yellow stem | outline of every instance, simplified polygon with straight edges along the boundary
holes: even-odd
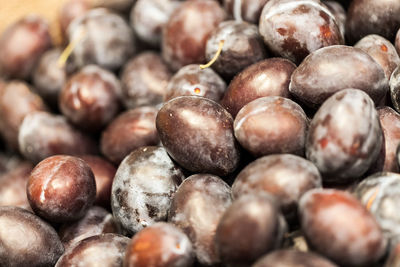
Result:
[[[217,51],[213,58],[206,64],[202,65],[200,65],[200,69],[204,69],[210,67],[218,58],[222,51],[223,46],[225,41],[223,40],[222,39],[219,43],[219,46]]]
[[[63,68],[65,65],[68,59],[75,48],[84,38],[86,35],[86,30],[82,28],[79,33],[77,37],[73,39],[63,51],[59,58],[57,62],[59,68]]]

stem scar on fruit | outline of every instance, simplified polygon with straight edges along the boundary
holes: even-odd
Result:
[[[198,66],[200,67],[200,69],[204,69],[210,67],[218,58],[222,51],[222,50],[225,40],[222,40],[219,42],[219,46],[217,51],[213,58],[206,64]]]
[[[63,51],[59,58],[57,62],[57,64],[59,68],[63,68],[65,65],[68,59],[75,48],[86,36],[86,30],[83,28],[81,28],[78,35],[71,41]]]

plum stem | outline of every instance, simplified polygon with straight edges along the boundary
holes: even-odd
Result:
[[[77,37],[72,40],[63,51],[59,58],[57,62],[59,68],[63,68],[65,65],[68,59],[75,48],[84,38],[86,35],[86,30],[82,28],[81,28],[79,33]]]
[[[219,46],[217,51],[213,58],[206,64],[202,65],[200,65],[200,69],[204,69],[210,67],[218,58],[222,51],[223,46],[225,41],[223,40],[222,39],[219,43]]]

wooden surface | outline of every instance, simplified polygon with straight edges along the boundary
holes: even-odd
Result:
[[[51,27],[51,32],[53,39],[54,43],[60,43],[61,39],[59,24],[57,19],[59,11],[61,7],[67,0],[0,0],[0,33],[2,33],[7,26],[28,14],[34,13],[47,19]]]

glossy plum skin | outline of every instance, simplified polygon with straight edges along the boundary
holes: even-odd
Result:
[[[316,251],[342,266],[363,266],[370,265],[379,260],[384,254],[386,250],[386,240],[378,224],[375,219],[359,201],[349,193],[343,191],[331,189],[315,189],[308,192],[301,198],[299,207],[302,229],[310,246]]]
[[[258,24],[261,13],[264,6],[269,0],[241,0],[240,3],[240,8],[235,7],[238,5],[237,0],[222,0],[225,11],[236,20],[237,19],[241,19],[245,21],[249,22],[253,24]],[[234,12],[237,12],[236,9],[240,11],[240,16]]]
[[[400,27],[400,18],[398,15],[400,12],[400,2],[396,0],[377,1],[373,0],[353,0],[348,8],[346,24],[346,32],[347,38],[350,43],[355,43],[363,37],[370,34],[377,34],[391,41],[394,40],[396,32]]]
[[[135,4],[130,13],[130,22],[131,26],[134,30],[139,39],[154,47],[160,47],[161,44],[162,30],[165,25],[168,21],[171,15],[175,9],[179,6],[180,2],[172,0],[138,0]]]
[[[248,103],[258,98],[268,96],[279,96],[289,98],[289,85],[291,76],[296,67],[291,61],[281,58],[270,58],[251,65],[236,75],[230,83],[220,103],[234,118],[241,108]]]
[[[201,69],[198,64],[191,64],[183,67],[176,72],[169,82],[167,87],[165,96],[163,101],[167,101],[180,96],[191,95],[196,96],[200,96],[205,97],[217,102],[221,99],[225,91],[227,86],[224,80],[211,68]]]
[[[172,158],[176,161],[183,167],[190,171],[194,172],[209,173],[217,175],[226,175],[234,171],[238,165],[240,156],[233,132],[233,120],[230,114],[221,106],[215,102],[206,98],[194,96],[183,96],[171,100],[164,105],[157,114],[156,122],[156,126],[162,143]]]
[[[15,150],[18,150],[18,135],[20,126],[27,115],[36,111],[44,111],[48,109],[40,96],[33,92],[29,85],[21,81],[11,81],[11,82],[0,85],[0,133],[9,146]]]
[[[168,221],[174,224],[185,232],[193,244],[197,260],[204,265],[210,265],[217,264],[220,260],[218,254],[216,245],[214,241],[216,230],[221,217],[225,211],[231,204],[231,192],[230,187],[217,176],[206,174],[197,174],[189,177],[182,183],[174,195],[168,217]]]
[[[70,64],[76,67],[80,68],[86,65],[95,64],[107,69],[114,70],[122,66],[129,57],[133,55],[136,49],[134,41],[134,34],[125,20],[120,16],[106,9],[98,8],[89,11],[72,22],[68,28],[68,37],[69,41],[83,38],[81,42],[75,47],[69,59]]]
[[[59,48],[54,48],[45,52],[41,57],[38,62],[36,67],[33,72],[33,83],[35,87],[35,91],[48,103],[53,107],[57,107],[59,94],[67,79],[67,72],[66,67],[60,67],[57,62],[63,51]]]
[[[244,22],[230,20],[228,21],[221,22],[215,30],[211,34],[207,41],[205,53],[207,61],[210,61],[215,55],[219,47],[219,44],[223,39],[224,43],[221,53],[216,61],[213,63],[212,68],[223,77],[227,78],[231,78],[248,66],[265,58],[267,54],[263,41],[258,31],[257,26]]]
[[[389,240],[393,246],[400,241],[400,233],[399,229],[400,223],[400,214],[396,211],[399,207],[400,177],[399,173],[383,172],[378,172],[366,178],[362,181],[352,190],[354,194],[375,218],[379,224],[385,235]]]
[[[293,250],[276,250],[259,259],[252,267],[304,267],[338,267],[337,265],[322,257],[321,256],[311,252],[305,252]]]
[[[282,215],[279,210],[279,206],[267,195],[246,195],[235,200],[232,204],[225,212],[219,222],[216,232],[215,240],[221,261],[230,266],[248,266],[264,254],[280,246],[282,241],[283,236],[288,229]]]
[[[118,115],[107,127],[102,133],[101,140],[101,144],[100,144],[102,153],[113,163],[118,164],[132,151],[140,147],[145,146],[157,145],[159,143],[159,139],[156,128],[155,122],[158,110],[154,107],[147,106],[149,107],[140,107],[126,111]]]
[[[226,18],[226,14],[218,2],[210,0],[202,1],[186,1],[176,9],[171,15],[163,30],[162,39],[162,54],[163,58],[168,64],[172,70],[176,71],[186,65],[196,63],[203,63],[205,59],[206,42],[215,27]]]
[[[274,197],[277,201],[283,213],[287,219],[291,221],[295,219],[297,215],[297,210],[298,202],[302,195],[312,189],[322,187],[322,180],[317,168],[309,161],[297,156],[289,154],[283,154],[279,155],[271,155],[260,158],[247,165],[237,176],[232,186],[232,194],[235,200],[244,195],[253,195],[267,193]]]
[[[234,133],[236,138],[241,145],[252,154],[257,157],[270,154],[289,153],[300,155],[304,155],[304,148],[308,125],[308,120],[306,115],[301,107],[290,99],[275,96],[273,97],[265,97],[259,98],[247,104],[240,110],[235,119],[234,124]]]
[[[319,170],[325,182],[340,183],[347,183],[353,181],[364,174],[369,168],[372,163],[377,159],[383,140],[383,135],[377,111],[372,100],[367,94],[360,90],[354,89],[345,89],[328,98],[317,112],[311,122],[306,143],[306,157],[315,164]]]
[[[347,46],[331,46],[316,51],[307,57],[292,74],[289,90],[292,95],[301,102],[313,108],[317,108],[320,105],[329,97],[340,90],[348,88],[355,88],[365,91],[377,104],[385,95],[388,88],[384,70],[372,57],[360,49]]]
[[[90,154],[96,154],[98,150],[94,141],[88,136],[71,125],[64,116],[54,114],[46,112],[35,112],[26,116],[20,127],[18,137],[19,149],[22,155],[33,163],[37,163],[42,160],[48,157],[59,154],[73,155]]]
[[[260,18],[259,31],[263,38],[265,43],[273,53],[289,59],[298,64],[310,53],[323,47],[343,44],[343,38],[335,18],[326,6],[322,5],[320,1],[310,0],[305,1],[285,0],[270,0],[264,7]],[[309,34],[312,32],[317,34]]]
[[[100,266],[109,267],[118,267],[122,266],[123,259],[125,251],[130,239],[124,236],[110,233],[106,234],[96,235],[85,239],[76,244],[75,246],[65,252],[56,263],[55,267],[83,266],[90,267]]]
[[[96,190],[96,186],[94,176],[89,166],[86,162],[78,158],[70,156],[59,155],[47,158],[36,165],[31,174],[27,186],[27,196],[32,209],[35,213],[49,221],[54,222],[63,222],[76,220],[83,217],[95,200]]]
[[[400,141],[400,114],[391,108],[386,106],[377,109],[381,126],[383,133],[383,140],[381,150],[379,155],[377,159],[371,168],[369,172],[372,173],[380,171],[399,172],[399,167],[397,163],[396,154],[397,147]]]
[[[108,161],[102,157],[91,155],[82,155],[78,157],[82,159],[90,166],[95,177],[96,187],[97,192],[96,193],[96,198],[94,204],[99,205],[105,208],[109,209],[110,205],[111,189],[113,180],[116,172],[116,168]]]
[[[63,224],[60,228],[58,233],[66,251],[82,240],[92,236],[108,233],[113,233],[117,234],[120,232],[120,228],[113,217],[111,213],[102,208],[97,206],[92,206],[80,220],[69,223]]]
[[[400,112],[400,66],[398,66],[393,72],[389,82],[390,88],[390,93],[391,101],[393,105],[397,112]]]
[[[15,168],[3,174],[0,173],[0,206],[14,206],[26,209],[31,210],[27,197],[26,190],[27,183],[31,172],[33,168],[32,164],[28,162],[19,163]]]
[[[395,48],[392,43],[388,40],[378,35],[367,35],[354,45],[355,48],[359,48],[371,56],[383,69],[386,77],[389,81],[392,73],[400,63],[400,58]]]
[[[72,76],[67,82],[60,92],[59,105],[62,113],[74,124],[88,131],[95,132],[101,129],[105,126],[118,114],[120,107],[121,86],[116,76],[112,73],[95,65],[88,65],[83,68]]]
[[[0,242],[1,246],[0,255],[0,265],[10,267],[32,266],[33,267],[52,267],[64,251],[63,246],[55,230],[47,223],[32,213],[21,208],[13,207],[0,207]]]
[[[121,74],[122,94],[123,95],[122,99],[124,106],[128,109],[132,109],[141,106],[154,106],[162,103],[166,92],[166,88],[172,74],[158,53],[148,51],[139,54],[126,63]]]
[[[148,226],[160,221],[166,221],[173,196],[178,187],[184,178],[184,176],[180,169],[169,157],[164,148],[160,147],[143,147],[135,150],[125,158],[119,166],[112,185],[111,205],[114,218],[130,233],[135,233]]]
[[[47,22],[35,15],[29,15],[19,20],[7,28],[0,38],[0,73],[9,78],[24,79],[28,79],[30,76],[39,58],[45,51],[51,47],[52,43]]]
[[[194,254],[192,244],[184,232],[172,224],[169,223],[159,222],[142,230],[134,236],[132,240],[127,247],[123,265],[125,267],[145,267],[149,266],[156,267],[188,267],[192,266],[194,259]]]

